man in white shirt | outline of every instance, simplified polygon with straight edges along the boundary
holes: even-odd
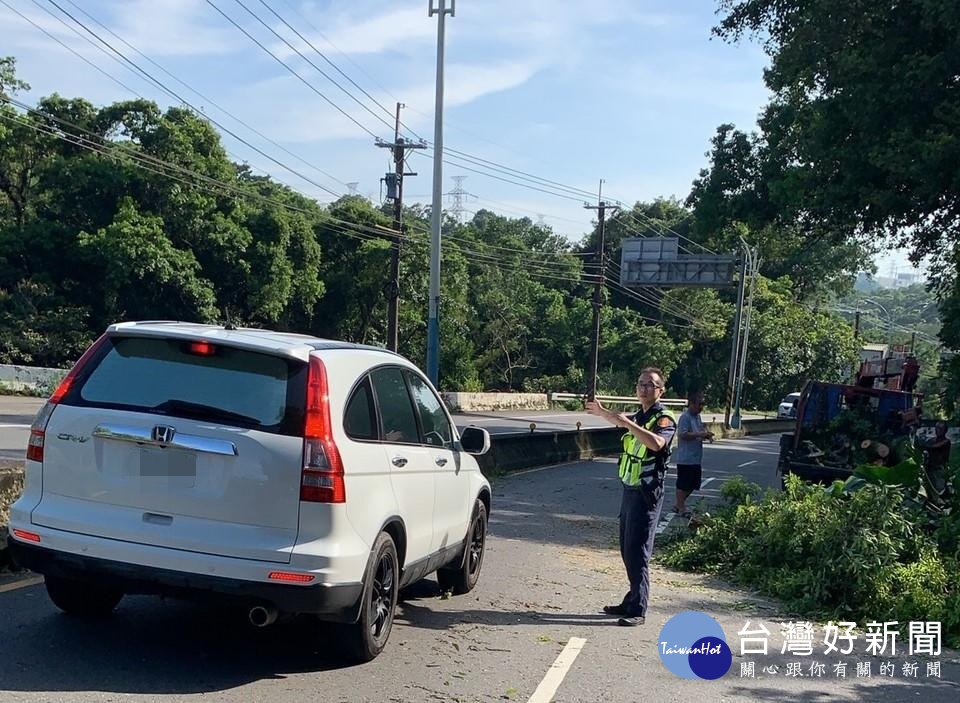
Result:
[[[702,479],[703,440],[713,441],[714,434],[706,430],[700,418],[704,403],[702,392],[691,392],[688,397],[687,409],[680,416],[677,428],[678,445],[674,457],[677,469],[676,492],[676,501],[672,511],[688,518],[690,514],[685,502],[694,490],[700,490]]]

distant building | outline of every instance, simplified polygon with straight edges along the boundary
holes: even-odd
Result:
[[[874,276],[866,272],[862,272],[858,274],[854,287],[858,292],[874,292],[879,289],[886,289],[903,288],[924,283],[924,278],[922,274],[914,270],[909,272],[899,272],[889,276]]]
[[[922,282],[920,275],[914,272],[905,272],[901,273],[897,273],[895,279],[895,287],[899,288],[901,287],[905,287]]]

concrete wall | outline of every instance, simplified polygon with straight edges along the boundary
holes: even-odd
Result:
[[[9,389],[16,391],[37,389],[52,392],[69,370],[63,369],[9,365],[0,365],[0,382]]]
[[[544,410],[549,408],[547,394],[527,393],[476,393],[448,392],[442,394],[444,400],[451,412],[463,412],[517,409]]]

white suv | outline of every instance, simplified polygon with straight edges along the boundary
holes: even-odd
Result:
[[[109,614],[127,592],[206,598],[244,606],[253,625],[269,625],[282,613],[311,613],[341,624],[356,658],[369,661],[383,649],[390,632],[399,589],[436,571],[441,587],[460,595],[474,588],[482,565],[491,491],[473,456],[489,449],[488,432],[468,427],[460,437],[436,391],[410,361],[382,349],[271,331],[168,322],[114,324],[84,354],[36,417],[29,440],[24,493],[10,511],[11,549],[17,562],[44,575],[49,596],[62,611],[83,617]]]
[[[801,394],[800,392],[794,392],[788,394],[781,402],[778,407],[777,416],[778,419],[788,419],[796,417],[797,405],[799,401]]]

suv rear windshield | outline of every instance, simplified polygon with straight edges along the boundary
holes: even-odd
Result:
[[[84,369],[61,403],[70,405],[119,409],[195,419],[287,435],[300,435],[303,431],[307,365],[300,361],[217,344],[191,351],[191,340],[163,338],[113,336]]]

